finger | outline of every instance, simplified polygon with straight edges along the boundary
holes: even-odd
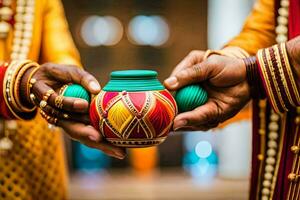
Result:
[[[97,94],[99,93],[101,88],[96,78],[86,71],[75,66],[68,65],[64,65],[49,63],[47,63],[43,65],[47,68],[47,72],[49,76],[64,83],[76,83],[81,85],[91,93],[93,94]]]
[[[63,97],[62,106],[62,110],[63,110],[71,112],[86,113],[88,112],[89,104],[86,100],[77,98],[67,97]],[[52,89],[52,88],[48,86],[48,85],[41,81],[37,81],[33,86],[33,92],[38,100],[39,101],[40,101],[44,98],[43,97],[47,92],[48,91]],[[57,99],[58,94],[55,92],[48,98],[47,103],[48,104],[53,107],[56,107],[55,102],[56,97]]]
[[[204,58],[205,52],[203,51],[197,50],[193,50],[178,64],[172,72],[170,76],[171,77],[173,76],[180,71],[184,69],[192,66],[203,61],[203,56]]]
[[[62,127],[68,134],[71,138],[81,141],[91,147],[99,149],[105,153],[109,155],[117,158],[122,159],[126,156],[125,155],[124,149],[114,146],[104,142],[102,137],[99,132],[91,126],[82,124],[80,123],[74,123],[67,121],[61,120],[63,121],[58,121],[58,126]]]
[[[47,115],[52,116],[58,118],[58,120],[65,120],[79,122],[86,124],[90,124],[90,120],[89,115],[86,114],[82,115],[84,114],[69,113],[65,113],[60,110],[59,110],[48,105],[42,109]]]
[[[207,126],[214,125],[219,122],[218,120],[219,113],[217,105],[212,101],[208,101],[207,103],[199,107],[192,111],[182,113],[177,116],[174,120],[173,128],[175,131],[178,130],[183,127],[190,126],[200,126],[202,125]]]
[[[205,62],[199,63],[188,68],[186,68],[178,72],[173,76],[166,80],[165,79],[164,85],[170,90],[176,90],[186,85],[187,85],[203,81],[207,79],[209,74],[209,70],[208,63],[204,61]]]

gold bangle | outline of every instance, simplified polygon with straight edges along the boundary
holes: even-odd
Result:
[[[64,108],[63,107],[63,103],[64,97],[62,95],[58,95],[55,99],[55,106],[60,109]]]
[[[11,103],[13,107],[13,109],[17,111],[18,112],[23,112],[22,108],[19,106],[16,99],[19,98],[18,91],[15,91],[15,89],[19,89],[14,87],[16,82],[17,76],[19,72],[26,63],[31,62],[27,60],[22,62],[18,61],[14,62],[8,69],[11,73],[11,77],[9,81],[9,96],[11,100]]]
[[[3,85],[3,96],[6,104],[12,115],[18,119],[22,119],[21,113],[17,110],[14,104],[14,99],[12,95],[11,81],[12,82],[14,72],[16,69],[16,65],[17,61],[12,61],[8,66],[7,70],[4,76]]]
[[[22,77],[26,71],[34,67],[36,67],[37,64],[32,63],[34,62],[30,62],[28,63],[23,65],[21,69],[18,73],[15,81],[14,88],[14,92],[15,100],[17,105],[21,110],[21,112],[31,112],[36,108],[34,104],[33,105],[32,107],[27,107],[23,105],[20,99],[19,94],[19,87]],[[29,93],[28,95],[25,95],[28,97]]]

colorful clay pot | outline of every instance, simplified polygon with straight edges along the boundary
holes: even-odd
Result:
[[[155,71],[145,70],[127,70],[125,71],[116,71],[111,73],[111,79],[103,89],[93,100],[90,107],[90,117],[92,125],[111,143],[117,146],[128,147],[145,147],[157,145],[163,142],[166,138],[172,126],[174,118],[177,113],[177,104],[172,96],[157,79],[157,74]]]

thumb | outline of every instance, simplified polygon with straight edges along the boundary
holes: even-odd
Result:
[[[203,62],[202,62],[192,66],[193,67],[186,68],[174,74],[170,77],[164,81],[164,84],[167,89],[172,90],[176,90],[186,85],[189,85],[194,83],[201,82],[207,79],[208,77],[209,71],[209,67],[207,62],[205,61]]]

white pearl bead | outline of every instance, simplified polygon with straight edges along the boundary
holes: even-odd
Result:
[[[279,119],[279,115],[274,113],[273,115],[272,113],[270,119],[273,121],[278,121]]]
[[[19,54],[18,58],[22,60],[22,59],[26,59],[27,57],[27,55],[25,54],[21,54],[23,53]]]
[[[287,36],[283,34],[279,34],[276,38],[276,42],[278,43],[282,43],[287,41]]]
[[[20,38],[22,37],[22,31],[16,30],[14,32],[14,36]]]
[[[15,52],[18,52],[20,49],[20,45],[15,44],[15,45],[12,46],[12,50]]]
[[[271,173],[265,173],[264,176],[265,179],[268,180],[272,180],[273,176]]]
[[[278,123],[274,122],[271,122],[269,125],[269,129],[272,131],[278,131],[279,127]]]
[[[274,167],[271,165],[266,165],[265,167],[265,171],[268,172],[272,173],[274,171]]]
[[[31,13],[35,12],[34,11],[34,7],[30,6],[29,6],[25,8],[26,12]]]
[[[269,157],[266,159],[266,163],[270,165],[274,165],[276,161],[275,158],[271,157]]]
[[[287,17],[279,16],[278,16],[277,20],[278,24],[285,25],[289,24],[288,23],[288,18]]]
[[[269,140],[271,141],[268,141],[268,147],[271,148],[276,149],[278,145],[276,144],[278,143],[273,140]]]
[[[31,14],[27,14],[23,16],[23,17],[24,22],[28,22],[26,23],[31,22],[35,19],[34,18],[32,14]]]
[[[278,11],[279,15],[286,17],[288,17],[288,13],[289,15],[288,10],[287,8],[279,8]]]
[[[267,188],[271,186],[271,181],[267,180],[264,180],[263,182],[263,186]]]
[[[26,55],[29,51],[29,47],[27,46],[22,46],[20,50],[21,53],[26,53]]]
[[[30,31],[25,31],[24,34],[24,38],[28,38],[27,39],[32,37],[32,32]]]
[[[267,196],[262,196],[261,200],[269,200],[269,197]]]
[[[22,40],[22,44],[27,46],[31,44],[31,40],[27,38],[25,38]]]
[[[3,20],[8,20],[12,17],[13,13],[12,9],[11,9],[8,7],[3,7],[1,8],[0,9],[0,15],[1,15]]]
[[[18,6],[17,5],[16,10],[18,13],[23,13],[24,11],[24,6]]]
[[[11,55],[12,60],[13,59],[16,59],[18,56],[19,55],[15,52],[14,51]]]
[[[270,139],[275,140],[278,138],[278,133],[273,131],[268,134],[268,135]]]
[[[276,27],[275,32],[278,34],[287,34],[288,30],[286,26],[282,25],[280,25]]]
[[[281,0],[280,5],[283,7],[287,7],[285,8],[289,7],[289,1],[287,0]]]
[[[273,149],[268,149],[267,151],[267,155],[271,157],[274,157],[276,155],[276,151]]]
[[[267,188],[263,188],[262,190],[262,194],[265,195],[269,195],[270,194],[270,190]]]

